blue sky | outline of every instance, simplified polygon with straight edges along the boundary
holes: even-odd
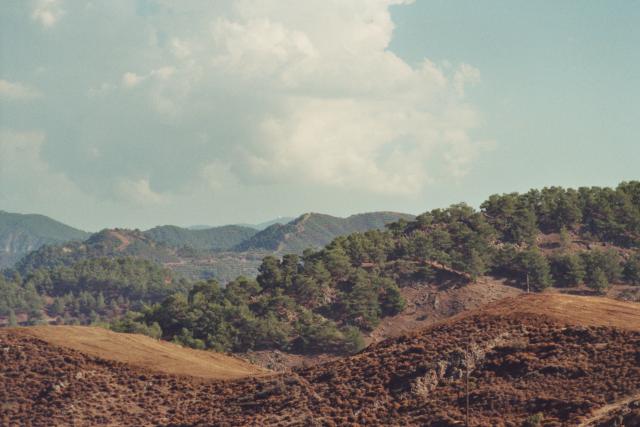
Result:
[[[482,133],[497,142],[496,149],[477,164],[456,190],[458,198],[479,201],[489,192],[520,190],[548,185],[578,186],[589,185],[614,185],[622,180],[639,179],[640,141],[640,54],[637,48],[640,41],[640,4],[632,1],[603,2],[599,1],[528,2],[475,1],[419,1],[409,7],[395,7],[393,16],[397,26],[391,49],[411,63],[426,55],[436,60],[466,61],[482,72],[482,83],[469,92],[469,100],[482,112],[485,122]]]
[[[43,213],[87,230],[116,226],[145,228],[160,224],[215,224],[256,222],[313,211],[341,215],[374,210],[393,210],[417,213],[463,200],[476,205],[490,194],[553,185],[572,186],[613,185],[623,180],[639,179],[637,163],[640,158],[640,2],[571,1],[555,2],[353,0],[296,2],[279,0],[191,1],[150,0],[136,1],[35,0],[2,2],[0,18],[0,210]]]

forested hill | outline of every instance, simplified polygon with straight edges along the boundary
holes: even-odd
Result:
[[[144,232],[144,234],[157,242],[163,243],[175,247],[181,247],[185,246],[197,250],[229,250],[250,238],[258,232],[256,229],[250,227],[235,225],[231,225],[201,229],[188,229],[170,225],[166,225],[153,228]]]
[[[463,203],[426,212],[411,220],[400,219],[381,230],[376,229],[335,238],[322,249],[305,251],[303,255],[268,256],[263,259],[256,279],[239,277],[222,287],[214,280],[188,282],[172,278],[171,273],[143,260],[100,258],[77,261],[73,264],[5,273],[4,283],[0,280],[0,313],[24,315],[25,309],[36,322],[41,309],[59,321],[112,321],[112,327],[121,331],[149,331],[158,336],[194,347],[236,351],[271,349],[300,352],[353,352],[362,347],[361,332],[372,331],[385,316],[394,316],[405,309],[404,288],[451,283],[462,286],[486,275],[505,279],[512,286],[539,291],[549,287],[590,287],[593,293],[604,293],[612,284],[636,291],[640,282],[640,182],[624,182],[616,188],[593,188],[566,189],[555,187],[526,192],[490,196],[477,210]],[[110,233],[100,243],[123,252],[133,244],[128,237]],[[118,292],[126,292],[127,298],[118,298]]]
[[[158,263],[175,262],[179,260],[175,249],[163,243],[159,243],[137,230],[119,229],[106,229],[92,235],[84,241],[74,241],[63,244],[53,245],[46,245],[35,251],[28,253],[15,265],[15,269],[24,275],[39,269],[49,269],[64,266],[69,266],[81,260],[89,260],[104,257],[116,258],[121,257],[134,257]]]
[[[35,250],[46,244],[60,243],[75,240],[85,240],[89,234],[42,215],[12,213],[0,210],[0,269],[11,265],[28,252]]]
[[[240,243],[235,249],[239,251],[254,250],[265,250],[283,253],[296,253],[301,254],[305,249],[323,247],[335,238],[339,236],[376,229],[382,229],[388,224],[402,219],[409,220],[414,219],[413,215],[391,212],[373,212],[349,216],[346,219],[318,213],[307,213],[286,224],[275,224],[263,230],[244,242]]]

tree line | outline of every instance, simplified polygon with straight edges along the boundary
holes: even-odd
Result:
[[[263,259],[256,279],[240,277],[223,287],[214,280],[193,282],[174,278],[171,272],[150,262],[132,258],[92,258],[65,265],[43,261],[41,268],[31,262],[29,271],[6,271],[0,282],[0,316],[24,310],[34,315],[44,307],[49,315],[71,322],[91,323],[110,321],[114,330],[145,333],[194,347],[230,351],[244,351],[256,349],[279,349],[287,351],[351,353],[363,346],[362,333],[373,330],[382,318],[402,312],[405,303],[400,290],[405,284],[432,281],[443,275],[465,281],[473,281],[486,274],[510,278],[518,285],[536,291],[551,286],[573,286],[584,283],[601,293],[612,283],[640,284],[640,182],[624,182],[614,189],[594,187],[574,190],[557,187],[491,196],[477,210],[463,203],[423,213],[411,221],[402,220],[391,224],[385,230],[376,230],[339,237],[322,249],[305,251],[302,255],[268,256]],[[557,236],[555,246],[547,247],[538,238],[551,233]]]

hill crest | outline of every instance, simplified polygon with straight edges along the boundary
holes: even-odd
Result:
[[[301,253],[308,248],[316,249],[324,246],[337,237],[347,235],[352,233],[384,228],[387,224],[395,222],[401,219],[409,220],[414,218],[414,215],[385,211],[356,214],[343,218],[325,214],[311,212],[303,214],[286,224],[274,224],[257,233],[252,237],[235,247],[237,251],[256,250],[266,250],[281,253]]]
[[[38,214],[26,214],[12,213],[0,210],[0,268],[10,266],[28,252],[38,249],[46,244],[55,244],[75,240],[82,240],[88,237],[89,233],[69,226],[46,216]]]

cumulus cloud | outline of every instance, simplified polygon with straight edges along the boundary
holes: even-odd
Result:
[[[53,27],[65,13],[62,7],[62,2],[59,0],[37,0],[35,3],[32,13],[32,19],[36,21],[46,28]]]
[[[143,78],[145,77],[140,76],[135,73],[131,72],[125,72],[122,77],[122,82],[125,87],[132,87],[136,86],[145,79]]]
[[[40,97],[41,93],[36,89],[24,84],[17,82],[11,82],[0,78],[0,99],[19,100],[28,100]]]
[[[29,206],[36,206],[57,200],[73,200],[77,202],[80,192],[75,184],[63,173],[53,170],[43,157],[43,148],[47,139],[43,132],[35,130],[17,130],[4,128],[0,130],[0,193],[0,203],[8,208],[16,205]]]
[[[473,135],[481,122],[480,114],[466,99],[465,88],[480,82],[480,71],[468,64],[436,63],[426,58],[417,64],[408,63],[389,49],[394,29],[389,7],[412,2],[403,0],[237,0],[173,2],[163,0],[91,2],[90,7],[63,10],[62,1],[42,0],[36,2],[31,17],[47,28],[55,25],[64,14],[66,32],[56,31],[56,38],[38,39],[39,52],[59,52],[37,84],[49,95],[30,126],[47,133],[47,143],[41,153],[51,167],[60,171],[84,191],[127,203],[168,206],[176,200],[210,194],[240,197],[268,188],[275,194],[293,194],[301,189],[326,194],[357,194],[350,201],[363,197],[416,197],[434,182],[464,176],[487,145]],[[0,93],[29,93],[26,86],[17,91],[14,83],[0,81]],[[78,72],[78,53],[82,53],[82,72]]]
[[[116,186],[116,191],[119,196],[127,202],[136,205],[155,205],[163,203],[167,201],[167,196],[153,190],[150,185],[149,179],[145,177],[137,179],[129,179],[123,178],[119,180]]]

